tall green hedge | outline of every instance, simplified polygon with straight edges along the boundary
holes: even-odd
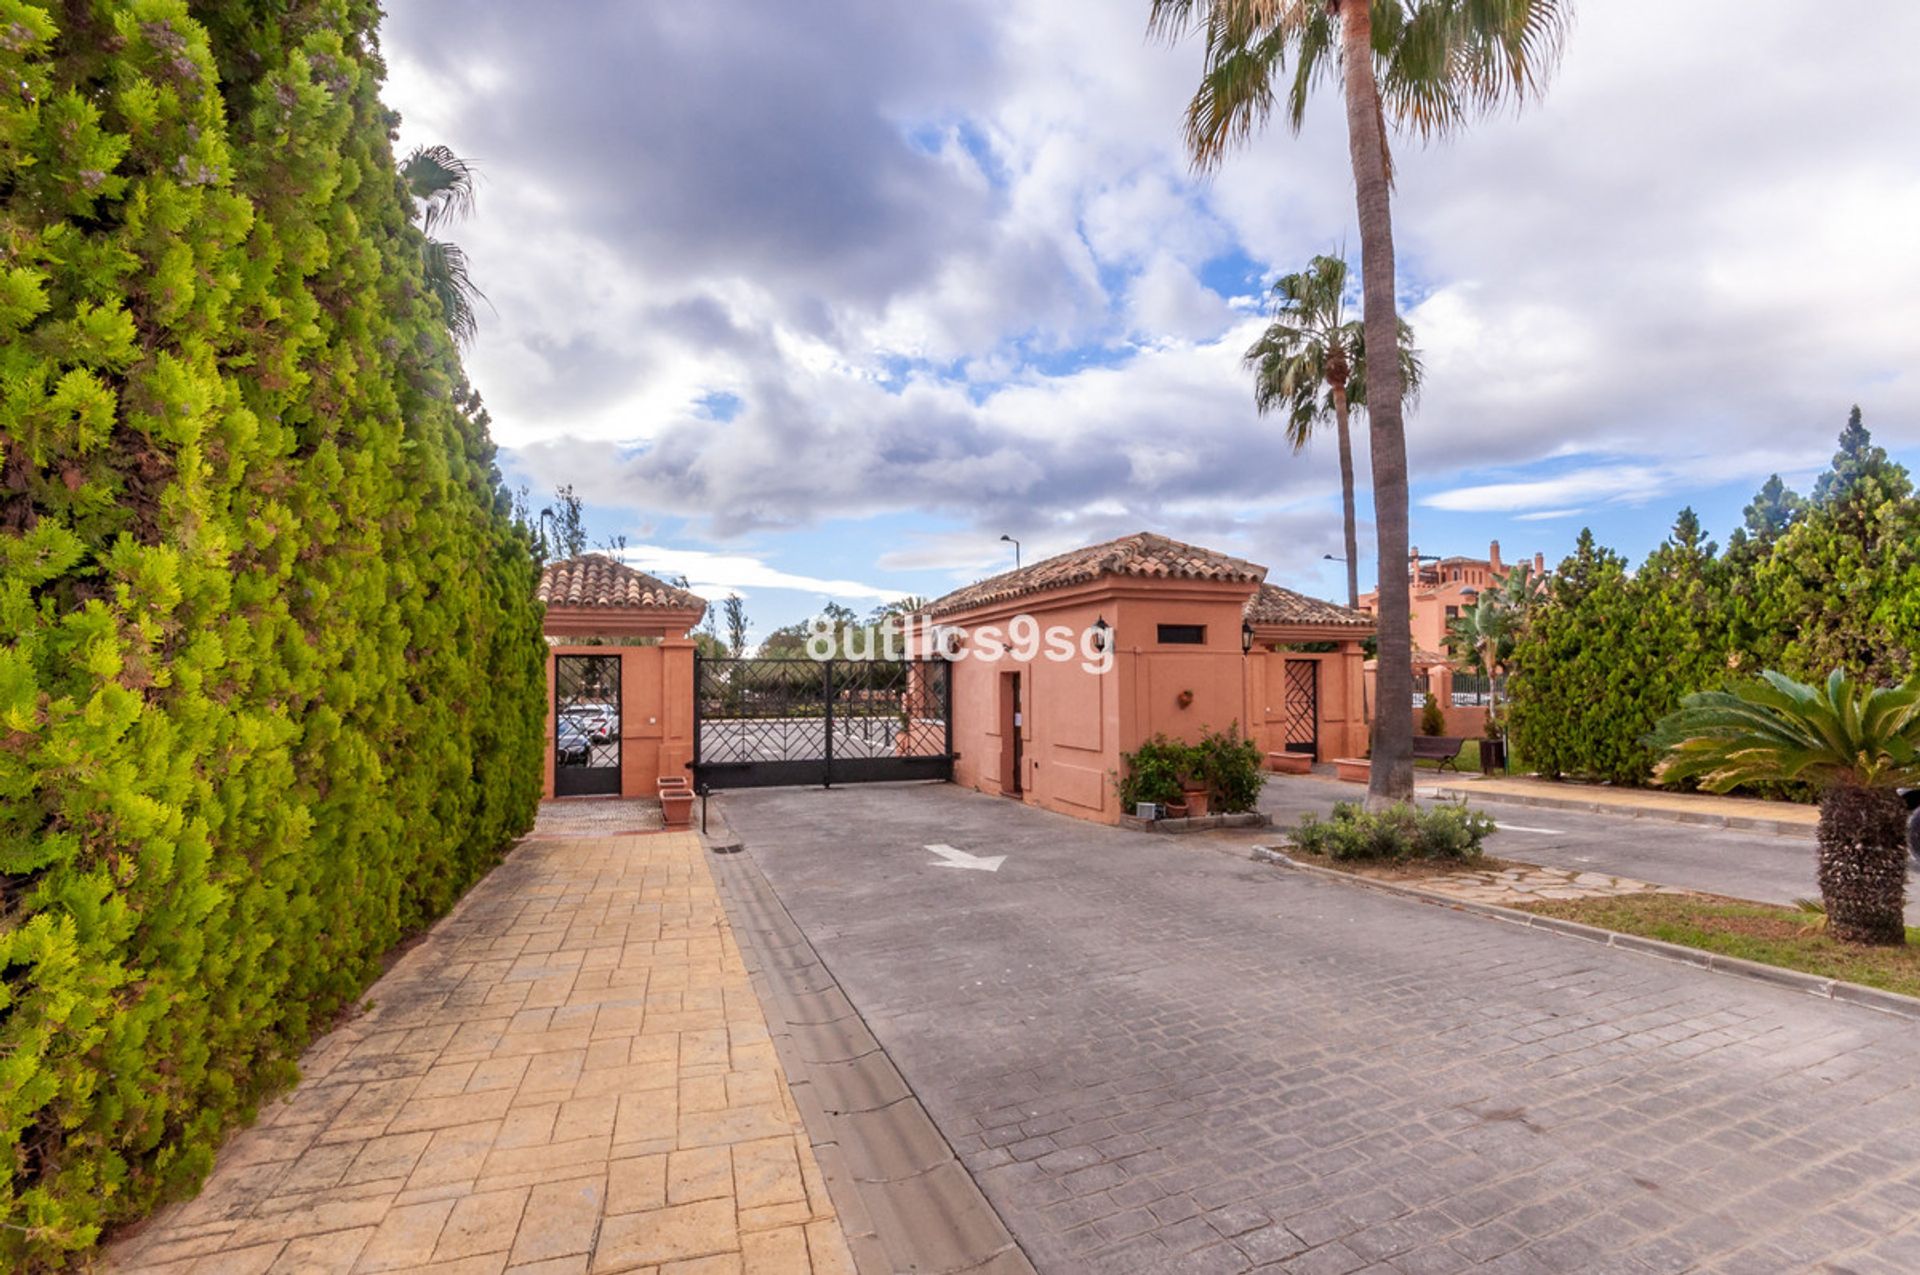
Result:
[[[1655,756],[1642,740],[1654,724],[1685,696],[1771,667],[1808,681],[1823,678],[1835,666],[1886,682],[1907,676],[1920,663],[1920,506],[1905,470],[1874,445],[1855,407],[1830,468],[1807,500],[1787,490],[1776,476],[1760,491],[1723,555],[1705,539],[1693,511],[1683,511],[1670,537],[1635,571],[1584,531],[1575,554],[1560,565],[1546,601],[1534,608],[1511,661],[1511,727],[1516,751],[1544,773],[1640,784],[1649,779]]]
[[[540,785],[543,655],[527,540],[509,520],[483,421],[419,275],[419,240],[393,164],[370,1],[186,2],[179,0],[0,0],[0,831],[0,1269],[47,1267],[203,1175],[223,1134],[293,1075],[299,1049],[376,974],[381,952],[448,906],[529,823]]]

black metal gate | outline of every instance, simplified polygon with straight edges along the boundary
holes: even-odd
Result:
[[[616,655],[558,655],[555,662],[555,796],[618,794],[621,790],[620,656]]]
[[[870,660],[787,658],[696,659],[695,663],[694,777],[698,789],[952,778],[951,668],[942,659]]]
[[[1284,707],[1285,711],[1285,751],[1317,754],[1317,685],[1318,661],[1288,659],[1285,663]]]

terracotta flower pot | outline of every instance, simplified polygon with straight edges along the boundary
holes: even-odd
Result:
[[[1184,794],[1190,817],[1205,817],[1209,810],[1209,793],[1204,790],[1188,790]]]
[[[664,822],[668,828],[683,829],[691,826],[694,795],[689,788],[661,787],[659,796]]]
[[[1183,819],[1189,817],[1189,808],[1184,802],[1165,802],[1166,817],[1170,819]]]
[[[1313,758],[1310,754],[1298,752],[1270,752],[1265,755],[1269,770],[1275,773],[1300,775],[1311,773]]]
[[[1333,760],[1337,776],[1340,781],[1363,784],[1370,782],[1370,761],[1366,759],[1342,758]]]

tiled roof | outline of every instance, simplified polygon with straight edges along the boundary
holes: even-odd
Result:
[[[601,607],[628,610],[704,610],[705,602],[694,594],[672,586],[648,574],[628,566],[604,554],[592,553],[545,564],[535,596],[551,607]]]
[[[1244,612],[1247,622],[1257,625],[1323,625],[1349,627],[1374,627],[1374,616],[1304,595],[1270,583],[1263,583],[1246,605]]]
[[[950,614],[1051,589],[1086,583],[1108,575],[1154,579],[1219,581],[1257,583],[1265,577],[1266,569],[1253,563],[1150,533],[1143,532],[1079,549],[974,583],[948,594],[926,607],[927,615]]]

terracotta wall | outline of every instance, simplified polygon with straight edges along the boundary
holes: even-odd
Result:
[[[1074,635],[1075,649],[1072,660],[1018,660],[1010,653],[995,661],[984,660],[977,637],[967,643],[966,657],[952,662],[955,782],[988,793],[1011,795],[1017,786],[1026,802],[1082,817],[1110,820],[1118,815],[1110,777],[1118,765],[1120,731],[1118,665],[1104,676],[1086,671],[1078,638],[1100,618],[1115,623],[1115,608],[1085,601],[1027,609],[1042,627],[1063,626]],[[1014,612],[968,620],[965,626],[975,636],[986,625],[1003,627]],[[1019,713],[1019,775],[1015,778],[1014,713]],[[1015,674],[1019,681],[1019,702],[1013,699]]]
[[[1312,662],[1317,668],[1317,732],[1315,759],[1321,761],[1362,756],[1367,747],[1369,725],[1363,651],[1356,641],[1328,654],[1284,651],[1255,651],[1247,660],[1245,716],[1250,732],[1264,753],[1286,751],[1287,736],[1285,694],[1286,664],[1290,661]]]
[[[1115,787],[1122,756],[1156,733],[1195,742],[1208,729],[1223,730],[1242,720],[1245,699],[1239,631],[1246,586],[1190,584],[1175,590],[1149,582],[1125,581],[1051,600],[1023,599],[1014,607],[956,617],[953,622],[969,632],[968,655],[953,664],[955,782],[984,792],[1015,795],[1012,675],[1019,675],[1019,798],[1029,804],[1084,818],[1115,823],[1121,813]],[[1044,628],[1061,625],[1074,635],[1074,658],[1019,661],[1009,655],[991,663],[978,658],[977,638],[984,626],[1006,627],[1013,615],[1029,614]],[[1103,674],[1088,672],[1079,640],[1099,620],[1107,621],[1114,649],[1111,669]],[[1159,624],[1205,625],[1202,645],[1160,644]]]
[[[547,665],[548,704],[545,764],[545,797],[554,796],[555,660],[560,655],[619,655],[621,662],[621,796],[654,797],[661,775],[691,775],[687,768],[693,757],[693,643],[684,639],[665,639],[652,646],[551,645]]]

